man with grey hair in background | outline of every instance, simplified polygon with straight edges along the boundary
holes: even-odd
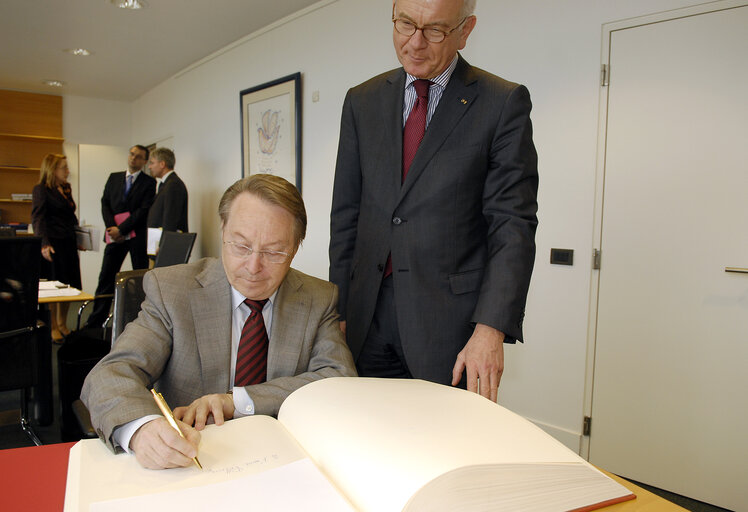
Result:
[[[173,150],[159,146],[151,152],[148,166],[152,177],[157,179],[156,195],[147,217],[147,228],[160,228],[165,231],[173,231],[188,232],[188,192],[184,183],[174,170],[175,164],[175,156]]]
[[[392,3],[393,43],[402,67],[382,74],[348,91],[343,107],[331,213],[330,280],[340,288],[341,325],[361,376],[417,378],[465,387],[495,401],[504,365],[503,343],[521,340],[524,309],[534,261],[537,202],[537,156],[532,139],[531,104],[528,89],[469,65],[459,54],[476,24],[475,0],[397,0]]]

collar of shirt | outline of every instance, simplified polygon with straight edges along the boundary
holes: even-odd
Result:
[[[239,316],[241,320],[239,331],[240,335],[241,328],[249,315],[251,311],[244,303],[246,297],[244,296],[232,286],[231,288],[232,300],[232,314],[234,317]],[[277,289],[269,298],[262,311],[266,329],[269,335],[272,322],[272,316],[273,304],[278,291]],[[233,329],[232,331],[232,338],[233,336]]]
[[[136,172],[132,173],[128,169],[126,172],[126,177],[128,176],[132,176],[133,178],[133,182],[136,180],[139,175],[141,171],[140,170]]]
[[[427,127],[446,87],[456,67],[458,57],[456,54],[449,66],[438,76],[430,80],[432,83],[429,89],[429,97],[426,127]],[[416,96],[415,87],[411,84],[418,78],[406,72],[405,89],[403,111],[403,128],[416,100]]]
[[[170,171],[166,173],[163,177],[160,178],[156,178],[157,181],[160,185],[160,183],[164,183],[173,172],[174,174],[174,170],[170,170]]]

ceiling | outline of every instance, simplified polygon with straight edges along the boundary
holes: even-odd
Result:
[[[131,101],[189,65],[231,43],[292,13],[318,2],[313,0],[146,0],[147,8],[140,10],[117,9],[109,0],[0,0],[0,88],[63,95],[71,95]],[[62,50],[84,48],[91,51],[92,55],[85,57],[74,56]],[[66,84],[61,88],[42,84],[43,80],[60,80]]]

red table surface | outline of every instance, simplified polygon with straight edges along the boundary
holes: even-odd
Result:
[[[34,447],[0,450],[0,466],[2,473],[0,480],[0,507],[4,512],[27,511],[63,511],[69,452],[75,443],[71,442]]]

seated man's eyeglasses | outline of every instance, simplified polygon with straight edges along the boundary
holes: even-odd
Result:
[[[422,27],[417,25],[408,19],[398,18],[393,18],[394,27],[396,31],[402,35],[410,37],[414,35],[416,31],[421,30],[424,38],[429,42],[434,43],[439,43],[445,40],[449,35],[460,27],[468,17],[463,18],[455,27],[449,30],[445,30],[435,26],[426,26]]]
[[[290,254],[279,251],[256,251],[249,247],[239,243],[231,241],[224,241],[223,243],[227,245],[232,255],[236,257],[245,259],[250,257],[252,254],[256,254],[265,262],[276,264],[282,264],[286,262],[290,256]]]

